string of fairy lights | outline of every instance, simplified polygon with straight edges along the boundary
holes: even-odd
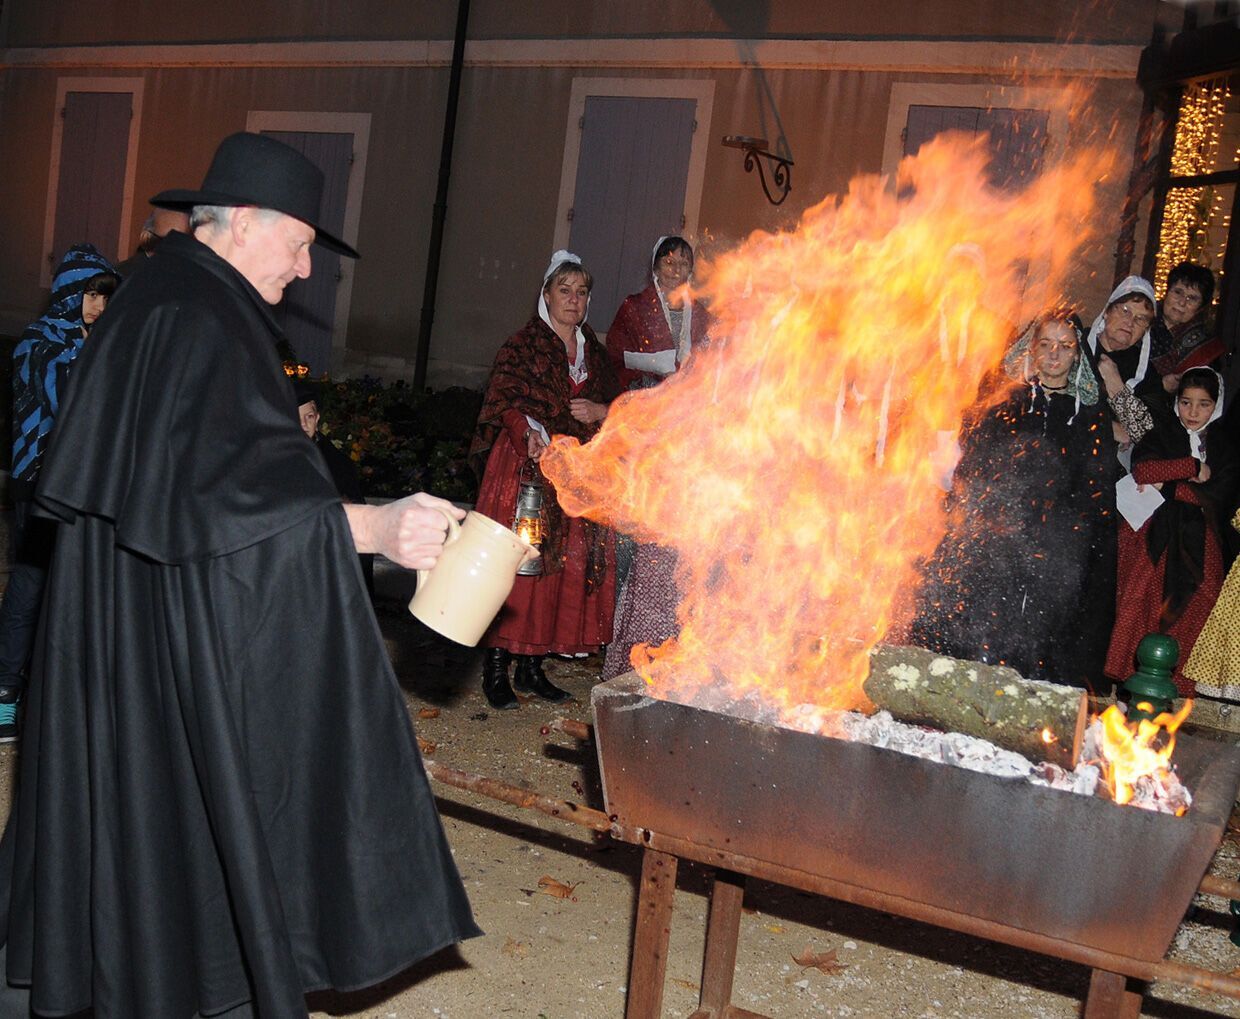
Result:
[[[1230,221],[1230,189],[1219,186],[1202,186],[1189,188],[1171,188],[1166,197],[1155,265],[1155,289],[1160,296],[1165,292],[1167,275],[1173,266],[1187,260],[1213,268],[1217,274],[1221,270]],[[1229,159],[1230,164],[1240,162],[1240,136],[1236,124],[1240,119],[1229,107],[1232,94],[1229,78],[1218,78],[1187,85],[1182,96],[1171,163],[1171,176],[1192,176],[1210,173],[1220,169],[1220,159]],[[1231,139],[1225,139],[1229,112],[1233,119]],[[1233,149],[1229,157],[1224,154],[1225,149]]]

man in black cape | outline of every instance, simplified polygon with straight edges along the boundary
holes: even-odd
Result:
[[[8,998],[24,995],[11,1014],[68,1015],[90,1007],[96,1019],[183,1019],[196,1015],[304,1016],[307,990],[371,986],[450,943],[478,934],[438,819],[408,717],[362,582],[356,552],[379,552],[411,568],[429,568],[442,547],[450,505],[422,494],[386,506],[342,505],[321,458],[297,425],[295,398],[275,351],[280,333],[269,311],[291,279],[310,275],[309,245],[315,241],[355,258],[357,252],[317,227],[323,175],[299,153],[269,138],[239,133],[221,143],[201,190],[163,192],[153,204],[193,209],[193,236],[170,234],[143,272],[119,291],[78,363],[35,498],[62,522],[34,664],[16,799],[0,849],[0,903]]]

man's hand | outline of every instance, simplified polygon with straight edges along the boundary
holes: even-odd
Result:
[[[401,566],[412,569],[430,569],[441,553],[448,529],[447,514],[457,521],[464,519],[465,512],[444,500],[421,492],[385,505],[346,504],[345,509],[358,553],[379,553]]]

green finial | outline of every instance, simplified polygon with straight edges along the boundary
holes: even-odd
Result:
[[[1169,712],[1178,693],[1171,678],[1179,656],[1179,647],[1174,638],[1163,634],[1149,634],[1140,641],[1136,653],[1138,664],[1137,671],[1127,679],[1122,688],[1129,696],[1127,719],[1130,723],[1145,718],[1152,718],[1163,712]],[[1138,706],[1147,702],[1151,708],[1148,712]]]

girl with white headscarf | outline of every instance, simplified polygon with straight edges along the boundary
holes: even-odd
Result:
[[[595,434],[619,390],[605,350],[585,321],[593,279],[576,255],[557,250],[543,278],[536,314],[501,346],[491,372],[469,456],[482,480],[476,505],[479,512],[509,526],[513,522],[523,469],[541,483],[546,532],[541,545],[542,575],[517,577],[513,590],[482,642],[487,649],[482,689],[492,707],[502,710],[519,706],[513,688],[554,702],[571,697],[548,680],[541,664],[546,654],[581,654],[599,651],[611,638],[615,594],[614,541],[610,530],[582,518],[570,518],[560,510],[553,486],[535,467],[554,434],[569,435],[585,443]],[[515,655],[516,666],[510,687],[509,665]]]
[[[1173,678],[1182,697],[1194,695],[1194,682],[1183,674],[1183,667],[1220,592],[1227,563],[1225,527],[1240,487],[1240,462],[1234,440],[1214,423],[1221,416],[1224,394],[1222,377],[1210,368],[1194,368],[1181,375],[1174,413],[1163,409],[1161,403],[1151,404],[1155,425],[1134,450],[1132,474],[1138,485],[1158,488],[1163,501],[1136,532],[1127,523],[1120,523],[1117,617],[1106,662],[1107,675],[1120,682],[1134,671],[1136,646],[1146,634],[1157,632],[1176,638],[1181,654]]]
[[[1040,316],[1022,332],[1003,364],[1003,372],[1018,388],[1001,383],[1001,400],[983,400],[963,425],[961,457],[949,495],[947,531],[926,566],[911,642],[954,657],[1011,666],[1027,677],[1080,686],[1104,694],[1102,673],[1110,620],[1105,620],[1097,640],[1076,634],[1082,604],[1097,606],[1104,612],[1114,601],[1114,568],[1100,572],[1096,567],[1112,540],[1113,528],[1107,512],[1114,460],[1102,454],[1111,441],[1095,378],[1081,351],[1082,339],[1070,310],[1053,308]]]

